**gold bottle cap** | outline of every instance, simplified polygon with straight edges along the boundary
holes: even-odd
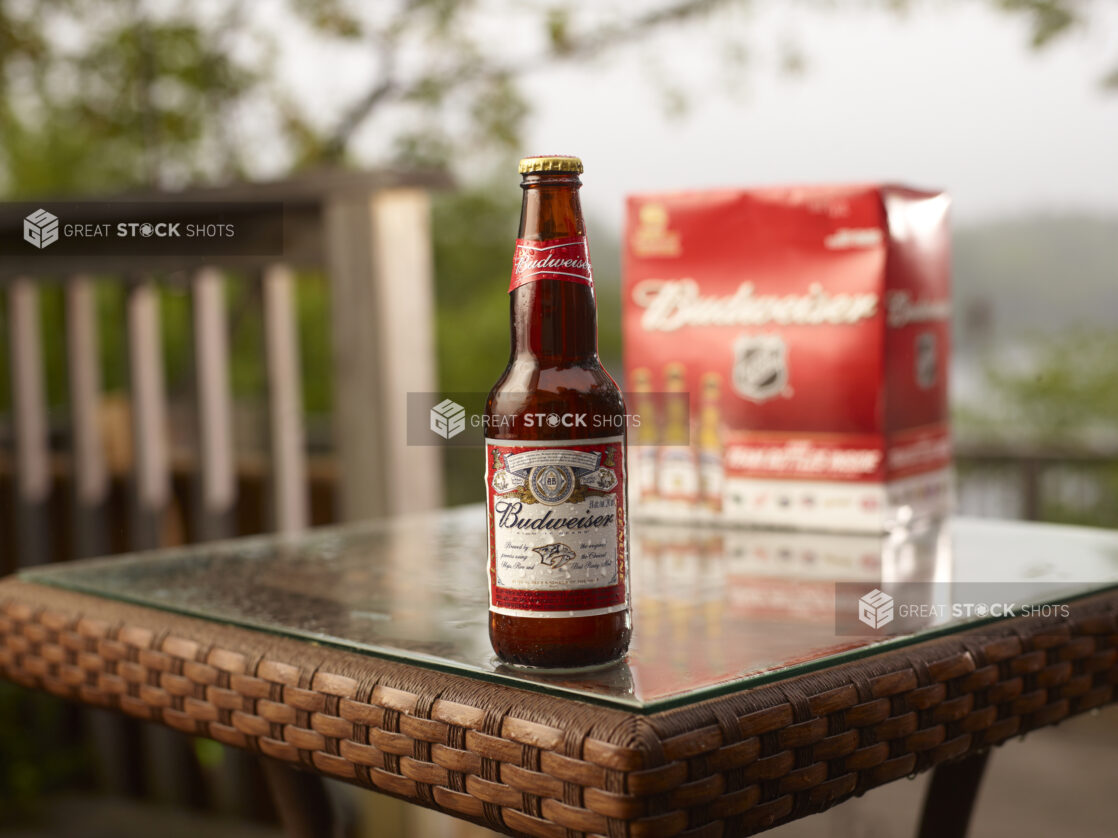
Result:
[[[519,173],[523,174],[539,172],[570,172],[581,174],[584,170],[582,161],[577,157],[566,155],[542,155],[522,158],[519,162]]]

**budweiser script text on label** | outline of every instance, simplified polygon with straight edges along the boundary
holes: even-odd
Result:
[[[590,616],[626,608],[624,584],[624,448],[622,436],[600,439],[565,441],[518,441],[487,439],[487,492],[489,501],[490,607],[495,612],[515,616],[546,617]]]
[[[701,296],[697,281],[691,279],[675,280],[644,280],[633,288],[633,302],[646,309],[641,319],[642,328],[651,331],[672,331],[687,326],[785,324],[851,324],[876,316],[879,298],[874,293],[856,294],[830,294],[818,283],[811,283],[806,294],[770,295],[755,295],[753,282],[743,282],[733,294],[726,296]]]
[[[918,323],[951,320],[951,304],[949,299],[913,299],[907,291],[900,290],[891,292],[887,295],[887,325],[891,328],[900,328],[911,323]]]
[[[689,326],[726,325],[726,326],[776,324],[785,325],[852,324],[874,317],[878,311],[878,296],[874,293],[852,294],[830,294],[818,283],[811,283],[806,294],[758,295],[752,282],[743,282],[733,294],[722,296],[703,296],[696,280],[644,280],[633,289],[633,302],[646,310],[641,319],[642,328],[649,331],[670,331]],[[888,298],[888,326],[897,328],[913,323],[950,319],[950,302],[945,300],[913,300],[906,291],[892,292]]]
[[[543,280],[559,280],[592,286],[592,274],[586,236],[578,236],[570,238],[540,241],[517,240],[514,255],[510,292],[525,283]]]

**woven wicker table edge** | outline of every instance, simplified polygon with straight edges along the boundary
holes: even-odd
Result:
[[[584,834],[648,836],[749,834],[829,807],[855,794],[1113,701],[1118,691],[1118,591],[1074,602],[1068,619],[1025,618],[949,636],[683,708],[643,715],[415,667],[287,638],[9,579],[0,581],[0,674],[15,682],[96,706],[107,707],[428,806],[506,833],[545,836]]]

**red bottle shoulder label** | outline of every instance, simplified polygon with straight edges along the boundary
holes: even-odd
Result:
[[[510,292],[523,284],[541,280],[558,280],[592,286],[592,272],[586,235],[568,238],[539,241],[517,240],[514,256]]]
[[[523,617],[562,617],[589,616],[623,610],[628,607],[628,579],[624,441],[622,437],[566,441],[534,441],[486,440],[490,609],[496,613]]]

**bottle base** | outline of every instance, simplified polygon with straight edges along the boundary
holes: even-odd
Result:
[[[498,655],[494,656],[493,660],[498,666],[527,674],[555,675],[584,674],[608,670],[626,662],[626,653],[615,658],[605,661],[573,666],[541,666],[524,664],[506,660]]]

